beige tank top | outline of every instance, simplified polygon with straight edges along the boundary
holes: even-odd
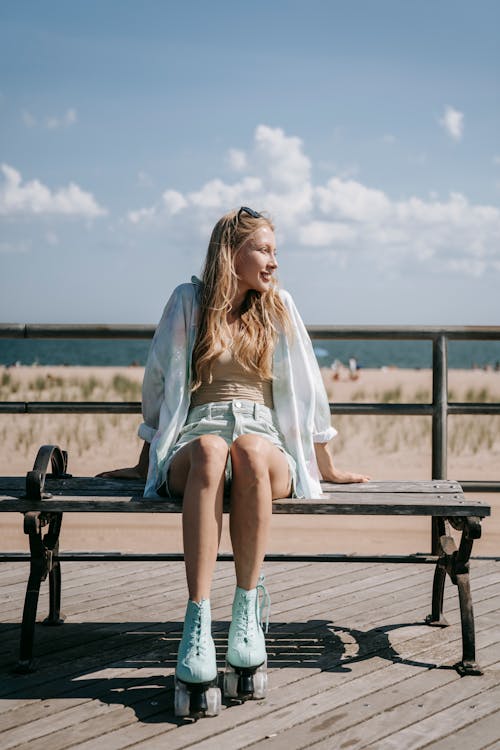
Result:
[[[234,359],[231,350],[225,350],[214,362],[212,368],[212,383],[202,382],[201,386],[192,394],[191,407],[211,402],[230,401],[234,399],[248,400],[265,405],[273,409],[272,385],[271,380],[264,380],[257,374],[248,372]]]

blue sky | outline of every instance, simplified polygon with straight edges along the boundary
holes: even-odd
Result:
[[[0,10],[0,320],[24,322],[156,322],[173,287],[200,270],[211,228],[221,214],[241,204],[270,212],[276,222],[281,283],[292,292],[306,322],[338,324],[500,324],[500,145],[499,46],[500,6],[496,1],[324,0],[176,1],[2,0]]]

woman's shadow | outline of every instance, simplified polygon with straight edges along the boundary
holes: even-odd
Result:
[[[182,632],[182,622],[152,623],[67,623],[57,632],[62,636],[51,640],[45,628],[37,628],[38,671],[24,676],[7,674],[12,667],[12,650],[9,659],[2,658],[4,670],[0,695],[7,699],[50,699],[67,698],[98,701],[112,710],[113,706],[131,708],[139,721],[148,723],[165,722],[184,724],[186,720],[176,718],[173,713],[174,677],[178,647]],[[402,657],[391,643],[389,634],[398,629],[423,624],[422,622],[395,624],[364,630],[345,627],[327,620],[311,620],[288,623],[273,622],[266,639],[269,670],[291,667],[332,672],[350,672],[352,664],[376,657],[395,663],[409,664],[427,669],[437,666],[432,663]],[[220,675],[223,673],[229,623],[225,621],[214,621],[212,627]],[[2,624],[0,631],[9,629],[12,634],[12,624]]]

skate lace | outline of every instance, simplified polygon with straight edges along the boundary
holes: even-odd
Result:
[[[256,589],[257,589],[256,604],[256,617],[259,622],[261,627],[263,628],[263,614],[264,608],[266,613],[265,626],[265,633],[268,634],[271,603],[271,598],[264,584],[264,576],[261,574]],[[262,595],[262,600],[259,599]]]
[[[267,633],[269,628],[270,606],[271,602],[269,594],[263,582],[265,577],[261,576],[256,587],[255,608],[255,617],[252,615],[243,598],[239,600],[237,618],[237,633],[236,637],[246,642],[253,640],[256,634],[256,625],[264,630],[263,621],[263,611],[265,610],[266,614],[265,623],[265,633]]]
[[[202,629],[202,619],[201,612],[197,611],[195,619],[192,628],[189,632],[188,637],[188,651],[192,653],[193,651],[198,656],[206,651],[208,643],[207,632]]]

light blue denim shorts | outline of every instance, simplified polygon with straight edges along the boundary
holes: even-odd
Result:
[[[162,467],[162,475],[167,478],[158,489],[158,493],[170,497],[168,486],[168,470],[173,459],[179,450],[194,439],[206,434],[213,434],[222,437],[230,447],[237,437],[246,434],[259,435],[269,440],[283,452],[288,461],[292,490],[292,494],[296,483],[296,464],[294,458],[285,450],[283,437],[277,425],[273,410],[262,404],[250,401],[236,399],[228,402],[212,402],[191,408],[188,414],[185,425],[180,432],[176,442],[170,450]],[[232,476],[231,458],[229,454],[226,466],[225,475],[225,494],[229,492]]]

